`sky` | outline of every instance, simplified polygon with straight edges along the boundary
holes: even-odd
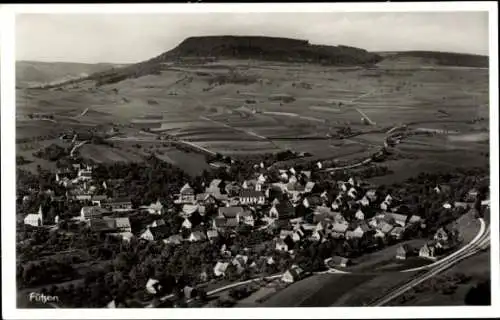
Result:
[[[396,13],[328,12],[326,13],[223,13],[127,14],[21,14],[16,16],[16,60],[22,60],[93,63],[105,62],[116,63],[132,63],[142,61],[160,54],[173,48],[187,37],[209,35],[253,35],[276,36],[308,40],[313,44],[335,45],[339,44],[358,47],[371,51],[431,50],[479,54],[487,55],[489,38],[488,31],[488,12],[416,12]]]

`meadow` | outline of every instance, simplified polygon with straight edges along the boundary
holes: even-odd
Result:
[[[160,75],[151,75],[96,87],[89,81],[49,90],[18,89],[17,114],[24,119],[31,113],[48,112],[54,115],[53,121],[27,120],[17,121],[16,138],[40,137],[73,128],[107,130],[113,126],[120,126],[118,137],[145,143],[144,130],[150,133],[150,140],[163,136],[192,142],[214,152],[235,156],[291,150],[311,153],[315,158],[345,160],[368,156],[384,143],[384,129],[405,123],[413,127],[453,130],[458,134],[452,136],[438,135],[428,137],[416,136],[409,138],[397,146],[399,151],[416,157],[412,164],[416,169],[428,167],[427,162],[456,165],[458,155],[467,163],[484,163],[488,160],[479,153],[488,151],[488,145],[483,138],[488,136],[488,71],[483,69],[436,68],[405,68],[382,66],[378,69],[325,67],[303,64],[294,64],[247,61],[226,61],[197,66],[186,66],[164,70]],[[101,161],[138,161],[138,156],[122,150],[101,150],[108,147],[86,146],[82,151],[88,156]],[[349,139],[332,138],[332,134],[346,126],[360,134]],[[374,122],[374,126],[363,124],[357,107]],[[405,163],[403,159],[388,162],[397,172]],[[471,122],[474,117],[484,117],[483,121]],[[237,74],[237,80],[227,76],[230,72]],[[193,154],[178,155],[182,159],[186,159]],[[167,154],[162,158],[173,159],[174,155]],[[90,109],[85,115],[79,116],[86,108]],[[465,150],[475,154],[467,156]]]

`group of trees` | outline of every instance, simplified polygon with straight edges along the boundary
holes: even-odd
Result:
[[[24,261],[39,259],[41,254],[69,250],[79,250],[85,253],[85,259],[98,261],[111,260],[110,266],[100,271],[90,271],[86,273],[84,283],[70,288],[54,288],[50,290],[63,290],[73,306],[101,306],[113,298],[121,298],[144,292],[144,286],[150,277],[162,279],[167,292],[179,291],[186,285],[195,285],[214,277],[212,270],[217,261],[223,258],[220,248],[224,243],[233,254],[241,253],[244,247],[250,261],[256,261],[256,268],[239,273],[233,265],[227,270],[227,278],[235,281],[259,274],[271,274],[284,271],[294,263],[299,263],[307,272],[324,269],[323,260],[333,255],[355,257],[375,246],[381,246],[385,244],[365,239],[340,240],[331,238],[324,242],[303,241],[296,249],[295,257],[275,251],[271,240],[279,230],[272,232],[241,230],[232,236],[228,234],[213,242],[187,243],[177,246],[151,242],[147,243],[134,239],[129,243],[123,243],[117,239],[100,234],[92,234],[88,229],[73,223],[62,222],[59,232],[24,230],[18,235],[28,242],[18,243],[18,251]],[[242,181],[249,178],[255,171],[253,165],[276,160],[277,155],[269,155],[269,158],[236,161],[229,170],[221,169],[210,172],[206,171],[199,177],[191,178],[179,169],[152,156],[144,163],[118,163],[98,165],[93,174],[98,186],[104,181],[111,182],[108,188],[109,196],[116,197],[126,195],[130,197],[135,207],[161,199],[164,204],[172,204],[173,196],[188,181],[196,192],[203,192],[203,183],[215,178],[231,181]],[[442,206],[444,201],[462,200],[471,187],[477,187],[483,195],[488,182],[477,180],[480,176],[488,174],[484,169],[435,174],[422,174],[401,184],[378,188],[377,193],[381,199],[387,192],[406,206],[400,207],[401,213],[419,215],[426,219],[429,225],[438,227],[461,213],[456,210],[445,210]],[[52,261],[18,268],[18,278],[26,285],[39,284],[46,280],[54,282],[73,277],[73,270],[62,266],[74,263],[69,261]],[[37,210],[40,204],[49,217],[57,213],[64,218],[77,214],[81,205],[67,201],[62,202],[52,201],[48,195],[39,195],[30,200],[21,203],[21,210]],[[40,169],[38,176],[22,171],[18,171],[18,194],[32,194],[31,189],[44,190],[49,187],[59,195],[65,191],[55,184],[53,173]],[[336,180],[346,180],[350,177],[349,172],[338,171],[335,175],[322,177],[313,169],[314,179],[320,178],[318,184],[321,190],[328,189],[329,205],[338,192]],[[176,206],[162,216],[170,234],[178,234],[182,220],[177,214],[180,208]],[[153,220],[147,215],[137,214],[129,217],[134,230],[141,230]],[[373,166],[360,174],[362,178],[381,172],[387,172],[387,167]],[[449,191],[437,194],[433,189],[438,183],[450,186]],[[262,170],[274,179],[278,179],[279,173],[277,169],[268,170],[266,164]],[[209,224],[209,218],[215,211],[209,209],[202,222],[207,222],[200,229],[205,231]],[[379,202],[364,210],[367,217],[375,214]],[[60,278],[55,279],[45,275],[41,268],[56,272]],[[270,265],[259,258],[265,256],[273,256],[276,264]],[[354,220],[355,209],[345,211],[348,220]],[[283,157],[293,156],[289,153],[282,153]],[[90,297],[87,303],[81,296]],[[360,187],[360,192],[365,192],[364,187]],[[113,185],[111,181],[122,181]],[[201,277],[204,272],[207,276]]]
[[[50,161],[56,161],[68,155],[70,151],[70,149],[61,147],[55,144],[51,144],[51,145],[45,148],[34,153],[33,152],[33,156]]]
[[[186,182],[191,182],[191,178],[180,169],[160,160],[154,156],[150,156],[145,163],[122,163],[104,164],[100,165],[94,170],[93,175],[94,179],[102,184],[102,182],[110,180],[122,180],[120,186],[114,186],[111,193],[113,197],[125,196],[130,197],[134,206],[151,203],[159,199],[172,200],[174,196]]]
[[[61,261],[54,259],[48,259],[35,262],[31,262],[27,264],[17,264],[17,277],[22,286],[31,286],[59,282],[69,279],[73,276],[74,271],[71,262]]]
[[[18,166],[31,163],[32,161],[27,160],[27,159],[22,156],[16,156],[16,165]]]

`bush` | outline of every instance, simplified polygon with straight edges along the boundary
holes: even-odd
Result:
[[[69,154],[68,150],[59,146],[55,144],[51,144],[51,145],[33,154],[36,157],[47,160],[51,161],[55,161],[59,160]]]

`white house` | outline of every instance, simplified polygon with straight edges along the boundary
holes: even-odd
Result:
[[[191,242],[196,242],[206,240],[206,237],[204,233],[200,231],[193,231],[189,236],[188,240]]]
[[[310,181],[306,183],[304,192],[308,193],[313,191],[312,190],[314,189],[315,185],[315,183],[311,181]]]
[[[188,184],[190,183],[186,183],[180,190],[178,200],[175,202],[180,203],[194,203],[195,199],[194,189]]]
[[[389,207],[389,203],[385,201],[380,204],[380,208],[385,211],[387,211]]]
[[[154,279],[150,278],[147,283],[146,286],[146,290],[151,294],[158,294],[161,290],[161,286],[159,280]]]
[[[262,184],[266,182],[267,178],[266,180],[266,177],[262,174],[261,173],[257,180],[258,182],[258,183]]]
[[[30,225],[32,226],[39,227],[43,225],[43,216],[42,207],[40,206],[37,214],[28,214],[24,219],[24,224]]]
[[[357,202],[361,204],[361,205],[366,207],[367,206],[370,204],[370,200],[368,199],[366,195],[363,198]]]
[[[246,205],[255,205],[255,204],[259,205],[263,205],[265,202],[265,194],[260,191],[247,190],[243,190],[240,194],[240,203]]]
[[[87,220],[91,219],[98,218],[102,217],[103,213],[104,210],[102,208],[95,206],[84,206],[86,207],[82,207],[81,210],[80,215],[82,220]]]
[[[432,260],[436,260],[437,256],[436,255],[436,247],[432,244],[425,244],[419,251],[419,256],[422,257]]]
[[[131,226],[130,221],[128,217],[119,217],[114,219],[115,220],[115,224],[117,229],[122,232],[131,232]]]
[[[181,226],[184,228],[189,229],[191,229],[192,228],[192,224],[190,220],[187,218],[185,218]]]
[[[289,181],[289,177],[287,173],[285,172],[284,172],[280,174],[280,178],[284,181],[288,182]]]
[[[157,200],[156,203],[151,203],[148,209],[148,211],[150,214],[161,215],[164,213],[164,209],[163,206],[159,200]]]
[[[276,243],[275,249],[279,251],[287,251],[289,250],[288,246],[285,241],[281,240],[283,239],[278,239]]]
[[[355,188],[351,187],[348,192],[349,193],[347,193],[350,198],[356,199],[357,197],[357,192]]]
[[[225,276],[225,273],[229,264],[228,262],[221,262],[219,261],[214,267],[213,271],[215,276],[219,277],[220,276]]]
[[[365,195],[370,201],[375,201],[377,198],[376,194],[376,190],[372,189],[371,189],[367,191]]]
[[[290,269],[285,272],[282,277],[281,280],[286,283],[291,283],[295,282],[299,280],[303,277],[304,271],[299,266],[295,265],[293,265]]]
[[[389,204],[391,203],[393,199],[391,195],[389,194],[388,194],[385,199],[384,201],[388,203]]]
[[[355,213],[355,218],[359,220],[364,220],[365,216],[365,215],[361,209],[357,209],[359,210]]]
[[[150,241],[154,241],[155,239],[153,234],[150,229],[151,228],[147,228],[140,236],[140,238],[146,240]]]

